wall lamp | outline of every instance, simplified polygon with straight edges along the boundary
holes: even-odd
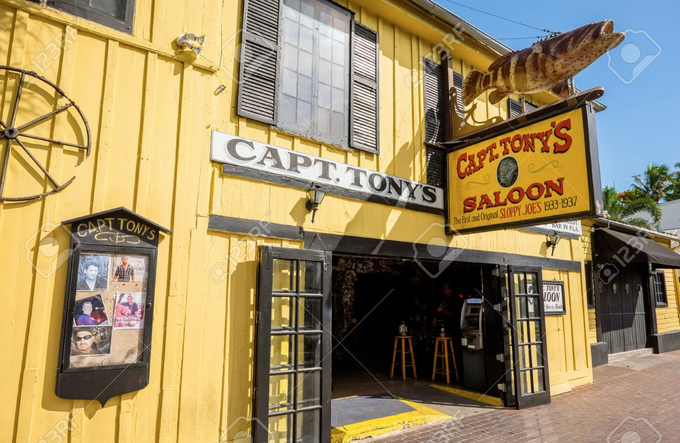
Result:
[[[313,183],[311,187],[308,191],[308,200],[306,204],[306,208],[308,211],[312,211],[312,223],[314,223],[316,211],[317,211],[319,206],[322,202],[326,194],[325,192],[320,189],[320,185],[315,185]]]
[[[548,248],[552,248],[551,255],[554,255],[555,249],[559,242],[560,242],[561,238],[558,233],[554,233],[547,236],[546,245]]]
[[[205,35],[201,36],[197,36],[191,33],[185,33],[178,36],[177,40],[177,44],[182,48],[186,48],[190,49],[195,52],[196,57],[199,57],[201,51],[202,51],[205,41]]]

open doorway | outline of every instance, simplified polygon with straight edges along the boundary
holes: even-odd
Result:
[[[496,355],[503,352],[502,327],[497,315],[492,315],[494,303],[500,303],[500,291],[494,265],[453,262],[441,272],[439,262],[425,263],[409,259],[355,256],[335,254],[333,258],[332,299],[333,304],[332,403],[332,423],[334,428],[342,427],[349,429],[359,421],[371,422],[370,427],[391,426],[389,417],[396,417],[408,426],[408,414],[415,420],[425,416],[433,420],[450,417],[465,409],[465,415],[486,411],[492,406],[501,406],[495,381],[502,377],[502,363],[496,360]],[[461,312],[466,300],[481,299],[484,307],[484,349],[476,349],[476,363],[464,355],[468,350],[461,342]],[[411,367],[407,368],[405,381],[398,365],[390,379],[396,338],[405,326],[411,340],[417,380]],[[441,374],[432,382],[436,337],[449,337],[457,365],[449,361],[449,384]],[[465,377],[465,363],[477,365],[474,372],[481,375],[482,388],[468,389]],[[441,371],[445,365],[440,357],[437,370]],[[407,354],[407,364],[411,357]]]

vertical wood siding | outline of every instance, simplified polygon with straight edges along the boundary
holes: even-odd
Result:
[[[668,303],[667,307],[656,309],[658,332],[663,333],[680,330],[680,306],[678,303],[678,279],[676,271],[671,269],[665,269],[664,271],[666,283],[666,287]]]
[[[230,441],[249,426],[238,418],[251,415],[251,400],[257,248],[262,245],[302,248],[299,242],[207,232],[208,216],[213,213],[298,226],[325,232],[424,243],[443,234],[443,217],[328,196],[311,225],[303,191],[221,175],[220,166],[209,161],[210,133],[213,129],[426,183],[425,119],[421,61],[424,56],[439,62],[433,43],[418,36],[420,29],[403,29],[368,10],[374,2],[338,2],[356,13],[357,21],[380,33],[380,155],[344,150],[292,136],[235,115],[238,63],[235,57],[243,4],[235,0],[169,1],[137,0],[133,37],[20,0],[0,0],[0,63],[28,69],[49,43],[72,32],[77,37],[41,75],[56,82],[83,109],[92,129],[92,153],[86,160],[56,148],[39,154],[61,183],[76,174],[75,182],[59,193],[30,203],[0,204],[0,251],[6,259],[0,267],[0,296],[6,320],[0,323],[4,359],[0,379],[3,405],[0,411],[0,441],[33,442],[52,434],[70,411],[75,418],[66,432],[69,443],[102,442]],[[103,409],[96,402],[58,399],[54,390],[67,266],[55,266],[55,258],[68,249],[69,234],[59,226],[60,221],[119,206],[127,207],[174,231],[160,241],[150,381],[146,389],[111,399]],[[553,393],[591,381],[585,301],[579,274],[545,271],[544,278],[564,280],[569,298],[568,315],[548,319]],[[548,253],[543,235],[510,230],[445,239],[449,245],[546,257]],[[207,35],[207,45],[196,62],[172,47],[173,40],[184,31]],[[582,261],[584,256],[581,241],[563,240],[555,250],[555,258]],[[36,185],[19,168],[11,170],[7,181],[17,193]],[[478,120],[508,113],[504,104],[490,105],[484,94],[480,99]],[[0,90],[0,114],[5,119],[14,97],[10,88]],[[63,116],[43,133],[57,135],[67,127]],[[454,71],[465,74],[473,68],[469,63],[455,58]],[[226,86],[223,94],[214,94],[220,84]],[[49,111],[55,103],[43,103]]]

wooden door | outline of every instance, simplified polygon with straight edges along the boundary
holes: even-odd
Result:
[[[260,278],[258,292],[257,334],[257,347],[255,375],[255,418],[252,424],[254,443],[330,443],[331,356],[331,332],[332,308],[330,295],[331,285],[331,253],[323,251],[265,247],[260,248]]]
[[[542,272],[540,268],[510,266],[508,274],[509,303],[511,318],[510,339],[512,350],[512,370],[514,377],[514,391],[515,401],[518,409],[526,408],[550,403],[550,385],[547,353],[545,317],[542,290]]]
[[[646,286],[642,270],[636,266],[630,265],[625,269],[620,271],[609,279],[601,280],[600,286],[601,300],[599,304],[602,335],[602,340],[608,344],[610,354],[644,348],[647,341],[647,316],[645,306],[645,296]]]

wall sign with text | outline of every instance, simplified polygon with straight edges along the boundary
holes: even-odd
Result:
[[[546,315],[555,315],[566,314],[565,294],[564,287],[564,282],[560,281],[547,281],[543,280],[543,287],[544,311]]]
[[[267,144],[213,130],[211,144],[211,160],[224,164],[223,173],[243,175],[254,179],[291,186],[303,187],[315,183],[328,193],[383,204],[441,214],[444,207],[444,189],[371,170]]]
[[[594,115],[585,105],[538,121],[529,121],[508,131],[491,135],[482,140],[467,144],[447,154],[447,225],[459,232],[472,232],[559,222],[601,215],[602,209],[597,144],[594,132]]]
[[[103,405],[113,396],[142,389],[148,384],[157,251],[160,233],[168,230],[124,208],[123,207],[63,222],[71,225],[72,245],[63,314],[59,369],[57,373],[56,393],[61,398],[84,399],[96,399]]]

